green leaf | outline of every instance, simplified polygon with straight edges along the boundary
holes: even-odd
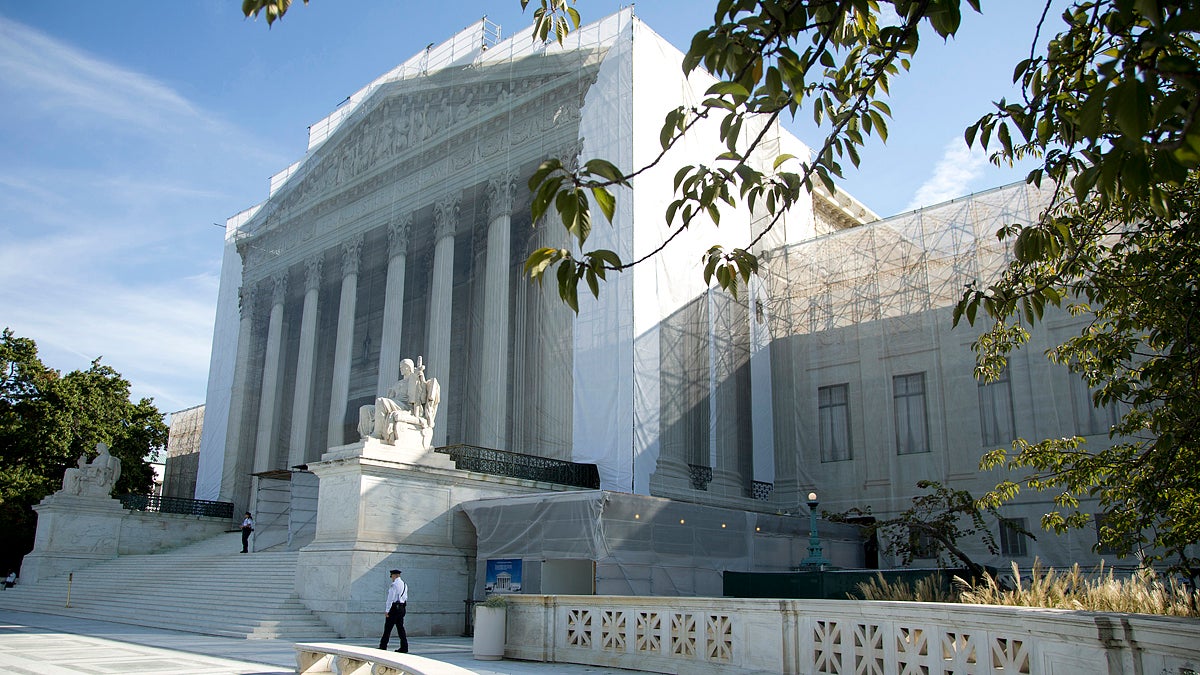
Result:
[[[719,96],[728,95],[732,96],[736,99],[745,99],[749,97],[749,91],[741,84],[737,82],[727,81],[721,81],[709,87],[705,94],[707,96]]]
[[[610,223],[614,221],[615,205],[615,198],[606,188],[600,187],[593,187],[591,190],[592,195],[605,217]]]
[[[585,163],[585,168],[588,173],[600,176],[605,179],[619,185],[629,185],[622,172],[612,163],[602,159],[592,159]]]

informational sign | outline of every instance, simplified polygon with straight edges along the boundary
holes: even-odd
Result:
[[[522,585],[522,559],[488,559],[486,563],[485,586],[485,597],[494,594],[512,594],[521,593]]]

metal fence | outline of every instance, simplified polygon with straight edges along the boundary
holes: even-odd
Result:
[[[120,497],[120,501],[123,507],[130,510],[202,516],[221,518],[232,518],[234,505],[229,502],[225,502],[169,497],[164,497],[157,495],[138,495],[131,494]]]
[[[449,455],[458,469],[495,475],[553,483],[597,490],[600,484],[597,467],[593,464],[583,464],[468,445],[452,445],[439,448],[435,452]]]

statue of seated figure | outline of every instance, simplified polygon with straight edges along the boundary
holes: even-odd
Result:
[[[78,459],[76,467],[68,468],[64,473],[62,493],[83,496],[98,496],[105,497],[110,494],[121,474],[121,461],[109,453],[109,447],[101,441],[96,444],[97,456],[90,464],[83,453]]]
[[[360,408],[359,431],[362,438],[373,437],[392,445],[408,430],[419,431],[424,446],[428,447],[432,437],[432,430],[440,399],[440,385],[436,379],[425,379],[424,366],[419,356],[416,364],[410,359],[403,359],[400,364],[400,380],[390,387],[385,397],[377,398],[374,406],[364,406]]]

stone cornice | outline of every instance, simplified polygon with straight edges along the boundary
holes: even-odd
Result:
[[[352,190],[356,180],[398,164],[410,165],[418,156],[448,157],[457,138],[487,138],[502,127],[518,128],[540,120],[551,126],[578,120],[578,110],[583,102],[578,77],[593,78],[597,59],[587,74],[557,72],[520,78],[443,85],[415,96],[385,88],[373,95],[356,119],[346,121],[331,140],[314,152],[291,180],[291,185],[273,195],[254,219],[261,221],[260,230],[273,228],[273,221],[292,215],[345,190]],[[507,142],[483,149],[485,154],[503,149]]]
[[[250,276],[262,278],[276,270],[294,265],[308,256],[336,247],[349,233],[361,234],[375,228],[388,226],[397,205],[411,214],[430,206],[437,193],[430,186],[466,188],[477,183],[479,175],[499,175],[508,168],[532,164],[554,154],[576,155],[571,149],[581,144],[578,134],[582,97],[577,76],[572,75],[560,86],[547,90],[536,90],[519,103],[520,108],[489,115],[478,124],[467,125],[418,148],[408,147],[405,152],[356,177],[351,182],[298,201],[293,199],[284,204],[296,190],[277,193],[255,217],[255,233],[238,244]],[[352,123],[339,130],[339,135],[359,127]],[[514,191],[514,204],[526,202]],[[545,151],[548,146],[562,148],[558,153]],[[310,163],[325,161],[318,156],[310,158]]]

